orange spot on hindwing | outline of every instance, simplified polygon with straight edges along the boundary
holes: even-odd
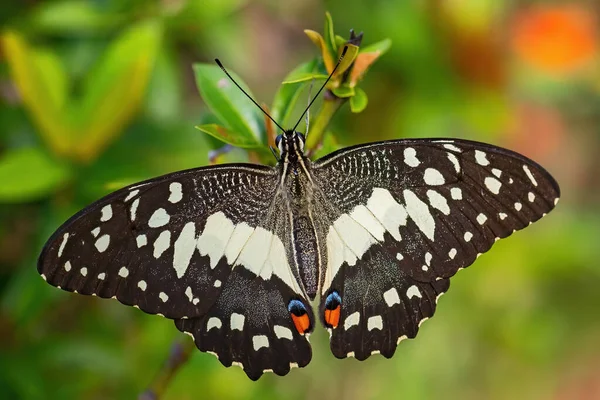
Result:
[[[326,327],[336,328],[339,323],[341,311],[341,298],[337,291],[332,291],[326,298],[324,306],[324,311],[323,316]]]
[[[308,316],[309,315],[305,313],[305,314],[301,316],[297,316],[292,313],[291,314],[294,325],[296,329],[300,334],[304,334],[310,327],[310,320]]]
[[[324,316],[325,321],[327,325],[329,325],[334,328],[336,328],[337,327],[339,322],[340,316],[341,305],[339,305],[333,310],[325,309]]]
[[[305,306],[301,301],[293,299],[288,305],[288,310],[292,319],[292,321],[298,333],[303,334],[311,329],[311,322]]]

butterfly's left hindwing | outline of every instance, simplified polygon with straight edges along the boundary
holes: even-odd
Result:
[[[278,191],[278,175],[272,168],[247,165],[227,165],[179,172],[128,187],[107,196],[78,213],[63,225],[48,241],[38,261],[38,272],[51,284],[68,291],[108,298],[113,297],[125,304],[135,306],[149,313],[160,314],[175,320],[178,328],[191,334],[200,350],[214,352],[225,365],[240,363],[250,378],[257,379],[266,369],[285,375],[293,365],[305,366],[311,358],[311,350],[306,337],[299,332],[289,311],[289,302],[294,301],[306,310],[305,334],[312,329],[314,318],[289,258],[289,240],[283,233],[289,230],[287,218],[278,218],[285,206]]]
[[[374,143],[341,150],[317,161],[313,169],[313,178],[322,198],[319,206],[328,211],[320,213],[327,256],[321,274],[321,303],[319,314],[322,321],[331,331],[331,349],[337,357],[353,356],[363,360],[375,352],[391,358],[399,340],[415,337],[421,323],[434,314],[437,298],[448,289],[450,278],[460,269],[470,265],[497,240],[505,237],[539,219],[554,208],[559,196],[559,188],[553,178],[536,163],[516,153],[490,145],[469,141],[428,139],[424,140],[403,140]]]

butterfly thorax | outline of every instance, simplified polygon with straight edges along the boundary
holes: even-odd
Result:
[[[281,155],[281,159],[278,165],[281,176],[281,183],[288,211],[291,228],[291,241],[293,252],[293,259],[305,290],[310,299],[314,299],[316,294],[319,280],[318,274],[320,263],[320,255],[318,249],[318,239],[313,218],[313,209],[314,191],[313,182],[311,177],[312,163],[303,153],[304,137],[300,132],[286,131],[283,135],[279,136],[277,142]]]

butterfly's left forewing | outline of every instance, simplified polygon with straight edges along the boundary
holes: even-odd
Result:
[[[311,351],[306,337],[296,328],[287,306],[293,300],[306,307],[306,318],[312,327],[313,317],[289,258],[289,242],[284,235],[287,219],[276,219],[277,210],[283,207],[281,196],[277,195],[279,176],[272,168],[247,165],[227,165],[179,172],[128,187],[107,196],[78,213],[68,221],[50,238],[39,259],[38,272],[51,284],[68,291],[108,298],[113,297],[125,304],[136,306],[144,311],[174,319],[179,329],[192,335],[201,350],[215,353],[224,365],[240,364],[251,378],[256,379],[267,369],[283,375],[294,365],[304,366],[310,361]]]
[[[481,143],[458,140],[404,140],[375,143],[342,150],[317,161],[312,175],[322,196],[321,207],[328,209],[329,220],[324,230],[327,258],[321,273],[321,304],[319,312],[321,319],[331,331],[331,349],[337,357],[353,356],[363,360],[375,352],[391,358],[401,339],[415,337],[421,323],[434,314],[437,300],[449,287],[449,278],[459,270],[471,264],[497,240],[505,237],[539,219],[554,207],[559,198],[559,188],[553,178],[534,162],[514,152]]]

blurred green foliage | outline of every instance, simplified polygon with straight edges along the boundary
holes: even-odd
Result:
[[[216,84],[226,76],[210,61],[217,57],[249,87],[259,103],[271,104],[270,112],[285,127],[295,123],[305,105],[311,80],[316,88],[330,70],[351,28],[365,33],[363,43],[349,59],[370,72],[332,81],[330,88],[355,95],[349,101],[332,104],[320,99],[313,108],[311,127],[324,135],[308,135],[317,157],[343,145],[389,138],[452,136],[486,141],[512,148],[536,159],[558,178],[564,195],[556,211],[541,222],[495,245],[493,250],[453,280],[452,289],[440,302],[435,318],[424,325],[417,339],[401,343],[393,359],[337,360],[329,352],[326,332],[319,328],[311,338],[314,352],[312,364],[285,377],[265,376],[254,384],[237,368],[225,369],[212,356],[196,351],[169,386],[165,398],[299,398],[425,398],[498,399],[599,398],[600,345],[599,186],[600,66],[598,44],[598,6],[586,1],[545,2],[439,1],[369,2],[330,0],[325,3],[230,0],[36,0],[1,4],[0,91],[0,399],[133,398],[148,385],[180,335],[170,322],[112,302],[64,293],[45,284],[36,273],[36,258],[45,240],[68,217],[97,198],[121,186],[168,172],[208,164],[210,152],[230,143],[249,149],[217,153],[216,162],[259,160],[272,162],[267,147],[270,129],[263,116],[234,86]],[[325,16],[325,6],[337,25]]]

